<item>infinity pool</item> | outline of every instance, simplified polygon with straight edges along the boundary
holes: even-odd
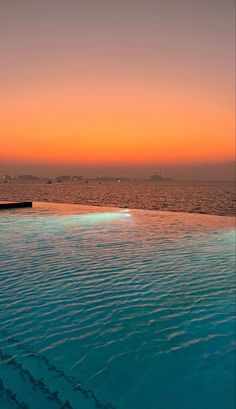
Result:
[[[233,409],[235,405],[235,265],[234,252],[235,240],[233,218],[226,217],[147,211],[41,204],[35,204],[34,208],[0,212],[0,409],[49,409],[53,408],[70,409]]]

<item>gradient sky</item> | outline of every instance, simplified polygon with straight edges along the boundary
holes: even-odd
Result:
[[[234,0],[84,0],[0,0],[0,7],[0,161],[7,163],[70,164],[115,166],[128,164],[136,166],[216,162],[229,161],[234,159]]]

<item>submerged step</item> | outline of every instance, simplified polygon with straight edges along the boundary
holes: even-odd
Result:
[[[57,367],[46,357],[28,349],[13,336],[7,335],[5,331],[0,330],[2,336],[0,354],[0,362],[3,378],[6,383],[8,388],[14,388],[14,385],[18,385],[17,391],[14,391],[19,400],[27,403],[30,409],[38,409],[43,407],[65,409],[115,409],[112,404],[102,402],[97,398],[92,390],[81,384],[81,382],[71,376],[66,375],[63,370]]]
[[[9,408],[9,402],[14,404],[14,408],[15,407],[18,409],[30,409],[28,405],[24,402],[18,402],[20,401],[16,398],[16,394],[10,389],[5,387],[4,383],[2,379],[0,379],[0,396],[2,399],[3,401],[5,398],[5,403],[1,402],[1,407],[2,409]]]

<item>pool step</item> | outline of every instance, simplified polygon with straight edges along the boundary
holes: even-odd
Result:
[[[58,409],[73,409],[71,405],[67,401],[63,402],[59,397],[58,391],[51,391],[42,379],[35,378],[30,371],[19,362],[12,356],[0,350],[1,368],[2,379],[6,389],[14,391],[12,400],[25,402],[27,409],[39,409],[43,408]]]
[[[3,381],[4,380],[0,379],[0,397],[1,397],[3,402],[0,401],[1,403],[1,409],[8,408],[9,408],[9,402],[13,403],[14,407],[18,409],[29,409],[29,406],[24,402],[18,402],[20,401],[16,398],[16,394],[10,389],[5,386]],[[5,403],[4,401],[5,399]]]
[[[35,393],[41,396],[37,401],[46,400],[39,408],[53,408],[55,407],[63,409],[114,409],[113,405],[100,402],[95,395],[93,391],[86,387],[80,382],[73,377],[66,375],[62,369],[58,368],[46,357],[29,350],[18,340],[14,337],[10,336],[5,337],[1,341],[0,360],[8,366],[9,375],[13,380],[12,373],[14,371],[14,376],[18,375],[21,379],[16,382],[8,383],[8,387],[13,388],[14,384],[17,385],[21,382],[25,383],[20,389],[25,391],[24,395],[19,394],[19,398],[28,404],[30,403],[30,409],[38,409],[37,405],[27,400],[29,396],[35,396]]]

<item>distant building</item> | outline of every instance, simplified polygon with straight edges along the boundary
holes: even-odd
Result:
[[[153,175],[151,175],[150,179],[154,181],[160,181],[164,180],[164,181],[168,180],[172,180],[171,178],[163,177],[163,174],[161,170],[156,170],[155,174]]]
[[[160,170],[156,170],[155,174],[153,175],[151,175],[150,179],[153,180],[161,180],[163,179],[162,175],[162,171]]]
[[[0,176],[1,179],[5,180],[9,180],[14,179],[14,176],[7,174],[5,175]]]
[[[58,176],[54,179],[59,182],[65,181],[68,181],[72,179],[71,176],[65,175],[61,175],[63,176]]]
[[[114,177],[104,176],[100,176],[102,177],[97,177],[96,180],[101,181],[118,181],[118,182],[123,180],[127,180],[126,178],[122,177]]]
[[[25,180],[38,180],[39,178],[33,175],[29,175],[28,174],[24,175],[18,175],[18,179]]]

